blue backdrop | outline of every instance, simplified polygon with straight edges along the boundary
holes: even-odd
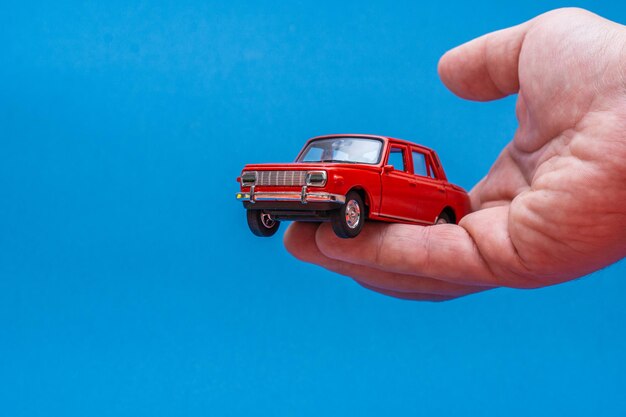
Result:
[[[92,416],[221,415],[225,416],[416,415],[522,415],[617,416],[626,413],[625,262],[568,284],[533,291],[497,290],[442,304],[414,303],[388,298],[362,289],[348,279],[290,258],[279,238],[260,240],[247,231],[243,210],[234,198],[237,174],[246,162],[291,161],[307,138],[318,134],[344,132],[378,133],[413,140],[437,149],[452,181],[471,189],[515,131],[514,98],[482,104],[459,100],[445,89],[436,76],[437,59],[449,48],[491,30],[513,25],[564,3],[555,1],[510,3],[454,0],[440,3],[338,2],[145,2],[1,2],[0,11],[0,414],[7,416]],[[577,3],[616,21],[626,22],[626,3],[610,1]]]

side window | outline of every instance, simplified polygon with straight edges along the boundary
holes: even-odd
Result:
[[[441,166],[439,160],[437,156],[433,154],[430,159],[429,163],[429,167],[430,175],[432,178],[436,178],[435,172],[434,168],[438,168],[441,169]]]
[[[413,162],[414,174],[422,176],[428,176],[428,172],[426,162],[425,155],[417,151],[412,151]]]
[[[432,177],[430,178],[436,179],[435,172],[433,168],[433,166],[431,162],[429,160],[428,165],[429,176]]]
[[[389,155],[387,164],[393,165],[395,170],[402,171],[406,171],[404,160],[405,160],[404,155],[404,149],[402,148],[392,146]]]

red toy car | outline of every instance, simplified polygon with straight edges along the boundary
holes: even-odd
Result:
[[[359,234],[366,219],[426,225],[445,223],[456,223],[470,211],[469,195],[460,187],[449,183],[435,151],[407,141],[381,136],[354,134],[340,134],[315,137],[307,142],[294,163],[266,164],[250,164],[245,166],[239,178],[241,188],[237,196],[247,210],[248,225],[256,236],[272,236],[282,220],[309,221],[319,222],[330,221],[336,235],[342,238],[353,238]]]

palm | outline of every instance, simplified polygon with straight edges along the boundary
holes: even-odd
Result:
[[[597,42],[605,23],[586,13],[568,11],[542,16],[526,34],[519,55],[519,96],[517,106],[519,127],[512,142],[505,148],[488,175],[470,193],[475,211],[460,224],[472,231],[488,257],[491,248],[493,232],[484,226],[490,223],[505,230],[518,257],[505,259],[495,253],[489,259],[493,269],[508,268],[515,275],[531,278],[538,285],[550,284],[585,274],[621,257],[624,252],[624,210],[618,212],[619,202],[624,201],[624,171],[626,111],[626,94],[615,94],[625,85],[619,70],[621,50],[618,43],[609,45]],[[573,16],[584,21],[572,24]]]
[[[561,10],[543,15],[522,25],[482,37],[450,52],[440,62],[440,73],[445,84],[458,95],[472,100],[491,100],[519,92],[516,110],[519,126],[512,141],[504,149],[489,172],[470,193],[473,211],[457,225],[426,227],[392,224],[369,224],[358,238],[348,241],[336,239],[327,225],[293,224],[285,237],[286,247],[297,257],[353,278],[365,287],[396,297],[420,300],[443,300],[499,286],[538,287],[573,279],[614,262],[626,254],[626,186],[626,84],[622,70],[626,47],[626,32],[623,27],[583,11]]]

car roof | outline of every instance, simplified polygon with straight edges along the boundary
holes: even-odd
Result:
[[[307,141],[307,143],[314,140],[322,139],[326,139],[336,137],[346,137],[365,138],[380,139],[386,142],[390,142],[415,147],[428,152],[434,152],[431,148],[412,142],[405,140],[391,137],[387,136],[367,134],[357,134],[351,133],[349,134],[332,134],[317,136],[312,138]]]

